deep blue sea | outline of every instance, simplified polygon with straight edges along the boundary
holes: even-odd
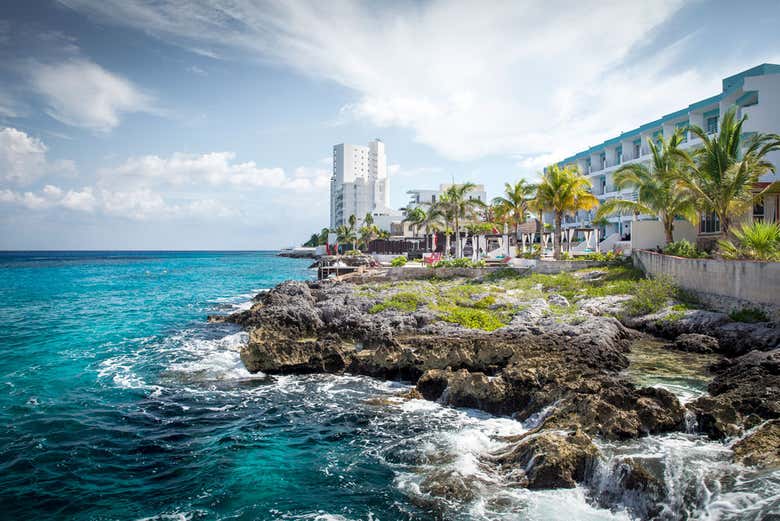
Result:
[[[506,447],[506,436],[525,431],[519,422],[417,400],[401,401],[393,396],[409,386],[362,377],[325,375],[272,377],[248,374],[237,353],[247,335],[232,325],[206,323],[206,315],[248,308],[251,296],[283,280],[312,278],[308,261],[276,257],[272,252],[38,252],[0,254],[0,491],[0,519],[152,520],[244,519],[377,520],[470,519],[627,519],[627,513],[594,507],[582,489],[531,492],[521,488],[484,465],[481,455]],[[679,480],[702,486],[709,470],[727,459],[727,450],[701,439],[679,435],[642,441],[643,445],[618,450],[654,451],[681,468]],[[729,514],[755,504],[764,512],[779,497],[773,488],[752,497],[739,490],[715,497]],[[431,493],[431,484],[451,484],[453,493]],[[688,479],[689,468],[699,473]]]

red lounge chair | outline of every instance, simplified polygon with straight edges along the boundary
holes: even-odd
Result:
[[[433,253],[423,258],[425,263],[431,265],[441,260],[442,256],[441,257],[441,253]]]

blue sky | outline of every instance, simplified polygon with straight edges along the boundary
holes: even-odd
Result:
[[[533,177],[546,164],[719,91],[721,78],[765,62],[780,63],[780,5],[775,1],[738,3],[670,0],[647,2],[348,2],[306,2],[143,0],[8,1],[0,3],[0,249],[257,249],[281,247],[300,242],[328,222],[328,182],[332,145],[341,142],[365,143],[377,136],[386,142],[391,172],[391,205],[402,207],[407,189],[434,187],[451,179],[484,183],[492,197],[506,181]]]

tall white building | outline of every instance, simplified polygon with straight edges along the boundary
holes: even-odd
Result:
[[[401,214],[389,208],[389,183],[387,175],[387,162],[384,143],[377,138],[366,146],[339,143],[333,147],[333,173],[331,181],[331,199],[330,228],[334,229],[348,221],[350,215],[355,215],[360,222],[368,212],[375,216],[375,221],[380,228],[385,228],[385,220],[389,228],[390,218],[396,218]]]
[[[709,98],[692,103],[686,107],[638,127],[558,162],[562,166],[575,165],[583,173],[589,176],[593,186],[592,191],[601,202],[616,198],[636,200],[637,193],[630,188],[620,190],[615,185],[612,174],[622,166],[631,163],[650,163],[648,140],[668,139],[675,130],[682,129],[684,142],[682,148],[688,149],[700,146],[701,142],[694,134],[688,131],[690,124],[700,127],[710,134],[717,134],[723,116],[729,108],[736,107],[738,117],[749,116],[742,129],[746,136],[756,132],[769,133],[780,133],[780,65],[763,64],[723,79],[721,92]],[[780,194],[774,192],[765,196],[754,208],[752,218],[780,223]],[[631,233],[633,216],[612,216],[601,232],[606,234],[617,233],[625,236]],[[589,226],[596,210],[565,217],[564,227]],[[718,233],[720,229],[717,218],[712,215],[703,215],[699,227],[699,236]],[[766,183],[780,180],[780,151],[768,154],[767,159],[777,167],[778,173],[765,175],[760,181]],[[653,215],[641,215],[638,220],[656,219]],[[547,215],[544,222],[552,222]]]

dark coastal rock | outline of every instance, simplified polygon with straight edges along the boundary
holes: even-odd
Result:
[[[572,488],[585,479],[600,453],[588,436],[580,431],[569,432],[553,431],[545,431],[527,435],[507,452],[496,456],[496,461],[504,471],[529,489]]]
[[[595,316],[623,316],[625,303],[634,298],[629,295],[610,295],[612,296],[598,297],[582,300],[579,302],[580,310]]]
[[[591,485],[592,493],[600,506],[607,508],[611,505],[621,504],[629,508],[633,516],[638,519],[656,519],[661,513],[668,500],[669,491],[663,477],[663,470],[653,468],[646,459],[630,457],[614,461],[608,469],[606,477],[601,482]]]
[[[618,439],[674,430],[683,424],[683,410],[673,395],[657,389],[638,389],[618,375],[630,365],[626,353],[634,334],[614,318],[583,315],[576,323],[541,317],[524,323],[515,320],[504,328],[491,332],[469,329],[437,320],[426,311],[405,312],[389,310],[374,314],[366,312],[376,301],[355,292],[353,284],[322,282],[309,284],[285,283],[263,295],[250,311],[234,315],[234,320],[250,328],[249,342],[242,350],[242,359],[250,372],[281,373],[342,372],[417,382],[417,390],[424,398],[455,406],[478,408],[492,413],[511,415],[522,420],[545,413],[545,421],[553,428],[569,430],[581,428],[588,434]],[[540,306],[547,308],[547,302],[542,300]]]
[[[250,331],[250,341],[251,349],[242,349],[240,354],[241,359],[248,371],[254,373],[261,372],[269,374],[291,374],[330,373],[343,371],[346,367],[348,358],[351,354],[352,348],[343,344],[338,338],[327,338],[322,340],[312,339],[297,339],[279,335],[264,328],[259,328]]]
[[[733,446],[734,456],[734,460],[748,466],[755,466],[768,469],[780,469],[780,420],[770,420],[760,425],[756,430],[737,442]]]
[[[717,352],[719,349],[719,343],[717,339],[708,335],[693,333],[679,335],[671,346],[675,349],[682,351],[698,353],[708,353]]]
[[[474,477],[465,477],[453,469],[441,469],[433,472],[425,477],[421,482],[419,486],[421,492],[436,497],[465,502],[471,501],[475,499],[477,494],[474,488]]]
[[[762,421],[780,418],[780,348],[765,352],[755,351],[734,359],[725,359],[714,367],[715,377],[708,387],[710,396],[700,398],[689,405],[689,409],[694,412],[700,429],[711,437],[717,439],[735,435],[745,428],[749,428]]]
[[[456,372],[445,370],[429,370],[418,380],[417,389],[421,395],[430,400],[437,400],[445,404],[460,407],[475,408],[496,414],[511,413],[512,409],[507,386],[502,377],[490,377],[481,372],[473,373],[463,369]]]
[[[608,439],[621,439],[634,438],[651,434],[675,431],[683,428],[685,419],[685,410],[674,395],[665,390],[656,388],[645,388],[637,389],[630,383],[615,379],[598,383],[589,381],[588,386],[593,389],[584,388],[565,396],[558,404],[555,411],[548,416],[544,423],[546,428],[572,428],[580,426],[588,434],[601,436]]]
[[[553,293],[548,296],[548,300],[551,304],[564,307],[568,307],[570,304],[567,298],[557,293]]]
[[[768,351],[780,347],[780,330],[775,323],[743,323],[734,321],[724,313],[702,310],[688,310],[680,312],[668,307],[659,312],[637,317],[620,317],[626,326],[663,338],[676,339],[683,335],[695,334],[713,337],[718,341],[716,352],[732,357],[740,356],[753,350]]]

